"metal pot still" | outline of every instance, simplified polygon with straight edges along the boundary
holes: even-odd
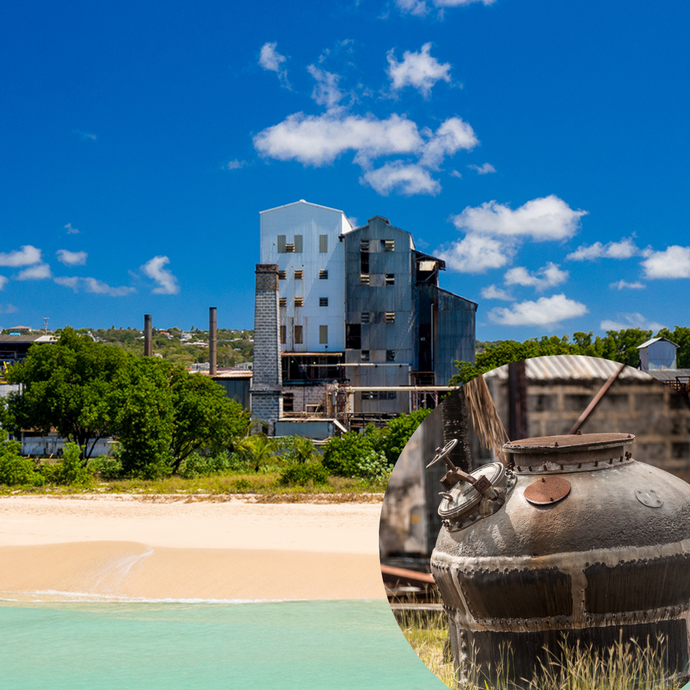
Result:
[[[547,651],[557,655],[564,640],[602,650],[622,640],[636,639],[642,646],[663,636],[669,673],[687,671],[690,603],[690,485],[662,470],[634,460],[629,449],[635,438],[630,434],[606,433],[544,437],[519,440],[506,444],[503,451],[513,454],[513,469],[495,461],[468,474],[454,467],[446,457],[452,443],[438,452],[431,464],[444,459],[450,470],[441,481],[444,489],[438,512],[444,523],[431,558],[431,568],[441,593],[450,628],[450,639],[460,683],[477,674],[491,681],[494,671],[510,657],[509,680],[531,679],[538,658],[546,659]]]

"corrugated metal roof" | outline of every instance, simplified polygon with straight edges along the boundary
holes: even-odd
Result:
[[[673,345],[677,348],[681,347],[666,338],[662,337],[655,337],[643,343],[636,348],[637,350],[647,347],[652,344],[659,341],[664,341],[668,342]]]
[[[586,380],[597,379],[606,380],[620,367],[620,363],[600,358],[580,355],[555,355],[531,358],[526,360],[526,375],[529,380]],[[647,381],[651,378],[649,374],[640,370],[628,366],[620,374],[619,379],[635,379],[643,381]],[[502,380],[508,378],[508,364],[484,374],[487,378],[495,377]]]
[[[228,370],[226,371],[218,370],[216,374],[212,377],[215,379],[247,379],[252,378],[253,374],[251,370]],[[211,376],[209,370],[197,370],[199,371],[189,373],[196,373],[207,376]]]
[[[316,207],[338,212],[345,214],[342,210],[329,207],[319,204],[308,202],[304,199],[300,199],[300,200],[286,204],[261,211],[258,213],[262,214],[292,206],[299,204],[305,204]]]
[[[651,376],[658,380],[665,381],[674,381],[678,377],[684,378],[686,377],[690,377],[690,369],[655,369],[648,372]]]
[[[11,343],[23,343],[46,342],[55,342],[56,338],[52,336],[47,336],[43,334],[23,334],[21,335],[0,335],[0,342]]]

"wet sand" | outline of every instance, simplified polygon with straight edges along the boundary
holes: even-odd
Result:
[[[3,598],[32,599],[110,598],[251,600],[380,598],[385,596],[378,562],[378,526],[381,504],[257,504],[237,499],[225,502],[150,501],[130,496],[48,497],[18,496],[0,498],[0,594]]]

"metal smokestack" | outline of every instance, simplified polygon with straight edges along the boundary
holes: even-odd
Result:
[[[152,345],[152,314],[145,314],[144,319],[144,356],[153,356]]]
[[[210,376],[215,376],[217,372],[217,309],[214,307],[209,307],[209,350]]]

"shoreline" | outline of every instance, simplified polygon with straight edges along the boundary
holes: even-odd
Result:
[[[55,601],[75,601],[75,597],[120,600],[264,600],[369,599],[385,598],[378,557],[378,525],[381,503],[254,503],[244,500],[214,501],[154,500],[132,495],[73,497],[15,495],[0,498],[0,592],[3,599],[35,600],[39,592]]]

